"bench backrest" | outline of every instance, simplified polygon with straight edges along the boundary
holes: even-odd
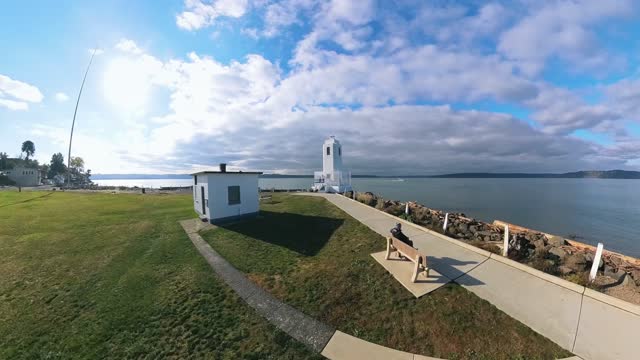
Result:
[[[418,250],[409,245],[394,237],[391,237],[393,247],[404,254],[405,256],[409,257],[414,260],[418,258],[419,254]]]

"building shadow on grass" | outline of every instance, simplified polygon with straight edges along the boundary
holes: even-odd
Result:
[[[314,256],[322,249],[332,236],[335,231],[341,226],[344,220],[326,217],[267,211],[262,210],[258,218],[252,220],[225,225],[220,225],[225,229],[268,243],[284,247],[305,256]]]

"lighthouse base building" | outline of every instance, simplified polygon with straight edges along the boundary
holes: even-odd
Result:
[[[312,189],[315,191],[321,191],[330,193],[352,191],[351,180],[351,173],[342,169],[342,148],[340,143],[333,135],[324,142],[322,151],[323,155],[323,170],[319,172],[314,172],[314,183]]]

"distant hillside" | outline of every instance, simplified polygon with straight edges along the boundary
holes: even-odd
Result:
[[[559,174],[549,173],[458,173],[438,175],[352,175],[352,178],[588,178],[611,179],[640,179],[640,172],[636,171],[612,170],[607,171],[584,171],[563,173]],[[186,174],[94,174],[91,179],[98,180],[125,179],[190,179],[192,175]],[[261,174],[260,178],[313,178],[313,175],[297,175],[275,174]]]
[[[607,171],[583,171],[563,173],[556,174],[552,173],[460,173],[429,176],[433,178],[587,178],[610,179],[640,179],[640,172],[636,171],[612,170]]]

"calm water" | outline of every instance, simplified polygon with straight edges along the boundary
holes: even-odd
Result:
[[[462,212],[469,216],[488,222],[498,219],[535,229],[564,236],[577,235],[582,242],[595,244],[602,241],[607,249],[621,252],[631,256],[640,257],[640,180],[560,179],[408,179],[401,181],[390,179],[353,179],[353,186],[358,191],[370,191],[386,198],[403,201],[414,200],[431,208],[454,212]],[[100,185],[114,185],[156,187],[165,186],[191,186],[191,179],[155,179],[151,180],[95,180]],[[289,179],[260,179],[260,188],[309,188],[312,182],[310,178],[293,178]]]

